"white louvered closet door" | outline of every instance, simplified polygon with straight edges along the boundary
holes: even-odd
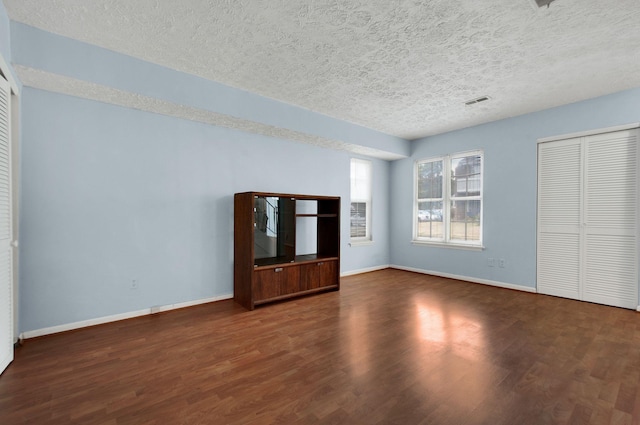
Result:
[[[581,238],[582,159],[582,146],[581,139],[571,139],[563,141],[546,143],[538,145],[538,229],[537,252],[537,284],[539,293],[577,299],[581,298],[580,290],[581,270],[580,256]]]
[[[635,309],[638,301],[637,205],[637,130],[628,130],[585,137],[586,156],[585,169],[585,236],[584,241],[585,275],[583,293],[583,300]]]
[[[538,145],[538,209],[537,278],[538,292],[546,294],[628,308],[636,308],[638,301],[638,239],[637,235],[638,175],[638,129],[633,129],[545,143]]]
[[[12,238],[11,197],[11,166],[10,111],[10,88],[8,82],[0,76],[0,374],[13,359],[13,296],[12,273],[12,253],[11,242]]]

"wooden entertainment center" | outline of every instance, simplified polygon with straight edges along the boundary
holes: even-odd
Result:
[[[340,197],[257,192],[235,193],[234,200],[234,300],[251,311],[258,305],[294,297],[332,290],[339,290],[340,256]]]

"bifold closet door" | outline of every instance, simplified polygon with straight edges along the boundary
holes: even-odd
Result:
[[[637,143],[637,130],[628,130],[585,137],[585,155],[584,244],[584,277],[583,300],[635,309],[638,304],[637,199]]]
[[[12,250],[11,243],[12,239],[11,196],[11,160],[10,115],[10,90],[9,83],[0,76],[0,373],[6,368],[13,359],[13,294],[12,271]]]
[[[582,154],[582,142],[580,138],[555,142],[543,143],[538,146],[538,226],[537,249],[537,288],[539,293],[577,299],[581,299],[581,252]]]
[[[545,143],[538,145],[538,202],[537,279],[538,292],[546,294],[635,309],[638,302],[638,244],[637,231],[638,179],[637,170],[638,166],[637,129],[633,129]]]

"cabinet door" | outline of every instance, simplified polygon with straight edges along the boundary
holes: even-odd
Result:
[[[310,264],[306,264],[301,267],[301,290],[310,290],[335,285],[337,285],[337,261],[333,260],[334,261],[322,261]]]
[[[323,287],[337,285],[339,277],[338,274],[338,261],[324,261],[318,265],[319,272],[318,287]]]
[[[301,290],[304,291],[314,289],[318,287],[319,278],[320,272],[320,263],[314,263],[310,264],[305,264],[301,266],[301,273],[300,282]]]
[[[295,293],[300,291],[300,268],[295,266],[288,267],[278,267],[266,270],[254,271],[253,290],[253,298],[255,302],[271,299]]]

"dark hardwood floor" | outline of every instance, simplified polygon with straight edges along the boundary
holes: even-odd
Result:
[[[489,425],[588,424],[640,424],[640,314],[632,311],[389,269],[342,279],[341,290],[246,311],[229,300],[30,340],[17,350],[15,360],[0,378],[0,424],[368,424],[485,424]]]

